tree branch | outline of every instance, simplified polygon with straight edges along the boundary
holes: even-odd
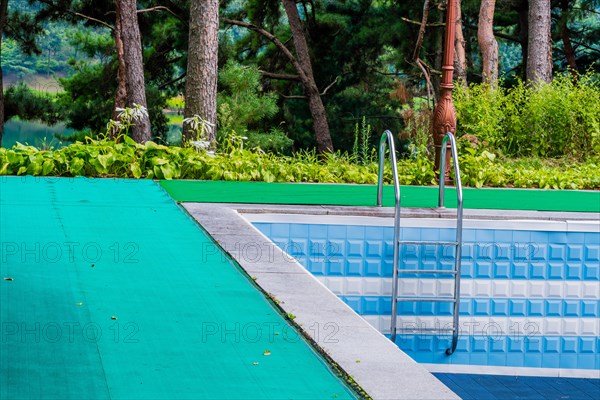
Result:
[[[146,8],[148,9],[137,10],[137,13],[140,14],[148,12],[159,11],[165,11],[169,13],[175,17],[176,18],[182,21],[185,21],[182,17],[178,15],[167,7],[163,6],[154,6],[156,7]]]
[[[320,96],[324,96],[329,89],[335,84],[336,84],[340,76],[337,76],[334,80],[334,81],[329,84],[323,91],[324,92],[320,93]]]
[[[400,19],[411,24],[418,25],[422,25],[422,22],[413,20],[403,17],[400,18]],[[445,25],[444,21],[439,23],[428,23],[427,22],[426,27],[444,27]]]
[[[159,87],[159,89],[163,89],[168,86],[181,80],[186,77],[186,72],[183,72],[180,76],[162,84]]]
[[[265,37],[281,50],[284,54],[294,66],[297,71],[302,82],[309,82],[308,78],[305,72],[302,67],[294,56],[290,51],[276,36],[269,32],[264,29],[252,24],[237,20],[233,20],[228,18],[221,18],[221,21],[225,23],[238,26],[243,27],[258,33]]]
[[[300,81],[300,77],[299,75],[289,74],[282,74],[269,72],[267,71],[259,70],[260,73],[264,76],[268,78],[279,80],[285,80]]]

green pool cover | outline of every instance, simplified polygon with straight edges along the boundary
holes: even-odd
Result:
[[[0,399],[37,398],[84,399],[98,398],[179,399],[236,399],[301,399],[352,398],[353,394],[316,353],[303,341],[237,267],[217,250],[207,235],[152,181],[71,178],[53,179],[0,177],[0,323]]]
[[[376,206],[376,186],[371,185],[279,183],[211,181],[178,181],[161,181],[161,185],[175,199],[182,202],[202,202],[322,205]],[[464,188],[464,208],[483,209],[594,212],[600,212],[600,191],[537,190],[533,189],[484,189]],[[401,186],[401,203],[403,207],[436,207],[438,199],[438,187]],[[394,202],[393,187],[387,185],[384,189],[384,205],[393,206]],[[447,207],[456,207],[456,191],[452,188],[448,188],[445,195]]]

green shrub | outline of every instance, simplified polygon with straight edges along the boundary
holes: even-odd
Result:
[[[19,144],[10,149],[0,148],[0,175],[75,176],[134,178],[222,180],[280,182],[315,182],[373,184],[377,183],[378,167],[377,162],[369,162],[364,165],[356,164],[349,155],[337,153],[327,154],[323,159],[313,152],[304,152],[288,156],[279,156],[271,153],[255,152],[242,148],[240,136],[230,137],[227,151],[213,155],[190,147],[169,147],[150,142],[143,145],[135,143],[130,137],[122,136],[118,142],[108,139],[94,140],[87,137],[85,142],[77,142],[57,150],[43,150]],[[460,157],[463,185],[476,187],[493,186],[568,189],[600,189],[600,157],[591,158],[584,162],[568,159],[544,161],[529,158],[514,160],[497,157],[488,152],[470,148],[464,151]],[[401,185],[436,185],[432,161],[424,157],[413,159],[403,159],[398,162],[399,178]],[[391,183],[391,166],[388,162],[384,167],[384,183]]]
[[[600,153],[600,87],[594,75],[582,75],[575,83],[572,76],[566,74],[555,77],[551,83],[538,85],[531,87],[522,82],[509,89],[500,88],[493,90],[484,85],[472,85],[467,88],[457,88],[454,98],[458,121],[457,132],[459,136],[464,135],[475,137],[482,149],[510,156],[573,157],[581,159]]]

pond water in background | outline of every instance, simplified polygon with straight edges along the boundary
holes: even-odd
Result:
[[[16,144],[17,142],[34,146],[48,148],[48,147],[59,148],[68,145],[70,142],[64,142],[56,138],[54,134],[68,135],[72,134],[74,130],[65,126],[64,124],[58,124],[50,126],[39,121],[23,121],[15,118],[5,123],[4,127],[4,131],[2,139],[2,147],[10,148]]]

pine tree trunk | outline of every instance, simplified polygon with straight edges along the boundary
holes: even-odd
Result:
[[[188,118],[197,115],[212,124],[216,128],[217,116],[217,100],[218,51],[219,9],[219,0],[192,0],[190,9],[188,56],[186,79],[184,117]],[[194,134],[186,124],[184,128],[184,139],[189,140],[194,139]],[[212,141],[216,140],[216,129],[212,129],[208,140]]]
[[[467,68],[465,46],[465,41],[462,28],[462,21],[461,0],[457,0],[457,16],[456,20],[455,43],[455,57],[454,61],[455,75],[455,79],[462,85],[467,85]]]
[[[491,85],[495,85],[498,79],[498,45],[494,36],[493,27],[493,20],[496,0],[482,0],[480,8],[478,27],[478,41],[482,57],[482,71],[483,81]]]
[[[529,29],[528,24],[528,0],[521,0],[517,8],[519,18],[518,31],[518,36],[522,51],[522,61],[521,78],[525,80],[526,78],[526,70],[528,55],[528,33]]]
[[[124,50],[122,36],[121,20],[120,11],[120,7],[116,7],[116,12],[114,36],[118,65],[117,80],[117,87],[113,112],[112,119],[116,121],[119,113],[116,109],[120,108],[125,108],[127,100],[126,79],[126,67],[124,59]],[[117,134],[116,129],[108,133],[113,137]]]
[[[2,38],[7,18],[8,8],[8,0],[0,0],[0,60],[1,58],[1,50]],[[1,67],[0,70],[0,147],[1,147],[4,125],[4,105],[3,80],[2,82],[3,77]]]
[[[527,82],[541,81],[548,82],[552,81],[552,60],[551,17],[551,0],[531,0],[529,4],[528,23],[529,21],[527,72]]]
[[[117,0],[116,3],[119,9],[121,33],[124,55],[127,97],[127,105],[132,108],[134,103],[143,106],[147,108],[145,89],[143,61],[141,41],[138,22],[136,1],[128,0]],[[148,117],[144,117],[140,120],[135,122],[135,124],[132,128],[132,138],[139,143],[143,143],[152,140],[150,126],[150,122]]]
[[[313,125],[315,132],[317,151],[320,153],[333,152],[333,147],[326,112],[317,86],[315,81],[307,43],[296,5],[295,0],[283,0],[284,6],[289,22],[298,61],[304,73],[305,79],[302,81],[305,93],[308,98],[309,106],[313,120]]]
[[[561,19],[559,22],[559,30],[560,32],[566,59],[572,74],[577,75],[578,71],[574,48],[573,48],[570,37],[570,32],[568,28],[569,4],[569,0],[561,0]]]

